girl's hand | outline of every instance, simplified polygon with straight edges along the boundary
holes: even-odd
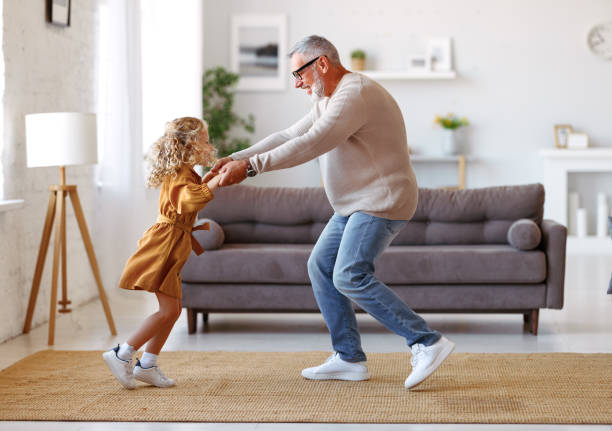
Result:
[[[217,160],[215,164],[209,172],[204,176],[203,181],[206,182],[210,181],[210,180],[218,174],[220,169],[225,165],[234,160],[230,157],[228,156]]]
[[[221,178],[221,175],[217,175],[208,181],[206,181],[207,186],[210,191],[214,191],[218,186]],[[207,175],[207,178],[209,174],[210,176],[210,171]]]

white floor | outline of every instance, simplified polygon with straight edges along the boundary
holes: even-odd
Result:
[[[521,315],[424,314],[431,326],[457,343],[457,352],[559,352],[612,353],[612,295],[605,295],[612,269],[612,256],[568,256],[566,278],[565,305],[563,310],[541,310],[539,335],[535,336],[523,331]],[[210,318],[210,330],[203,333],[200,320],[197,334],[187,334],[186,316],[182,316],[166,344],[167,350],[282,351],[330,350],[329,336],[320,314],[213,314]],[[106,349],[123,341],[145,316],[156,309],[154,297],[144,292],[125,292],[112,289],[110,293],[112,309],[119,336],[111,337],[99,300],[87,304],[66,315],[60,315],[57,321],[55,350],[79,350]],[[111,427],[115,430],[284,430],[290,428],[296,430],[448,430],[603,430],[612,431],[612,425],[597,426],[517,425],[393,425],[285,424],[100,423],[56,422],[0,422],[0,430],[99,430]],[[22,335],[0,345],[0,370],[32,353],[46,348],[48,325],[41,325],[26,335]],[[364,350],[368,352],[409,351],[402,340],[388,331],[367,315],[358,315]]]

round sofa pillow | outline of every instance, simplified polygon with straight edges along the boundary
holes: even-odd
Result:
[[[542,235],[539,227],[533,220],[527,219],[519,219],[512,224],[509,229],[507,235],[507,239],[510,245],[515,248],[521,250],[533,250],[540,244]]]
[[[216,221],[207,218],[197,219],[195,225],[198,226],[209,222],[209,230],[202,230],[194,231],[193,234],[204,250],[215,250],[219,248],[223,245],[225,237],[223,229]]]

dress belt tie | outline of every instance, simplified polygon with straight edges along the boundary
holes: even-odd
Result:
[[[178,229],[190,234],[191,240],[192,250],[198,255],[202,254],[204,250],[200,244],[195,238],[192,233],[193,231],[204,230],[209,230],[210,226],[208,222],[197,226],[193,226],[177,221],[165,216],[160,214],[157,218],[157,223],[164,223],[169,224]]]

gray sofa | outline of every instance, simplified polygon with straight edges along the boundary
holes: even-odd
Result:
[[[376,275],[418,312],[523,313],[525,326],[537,335],[539,308],[561,309],[563,305],[565,262],[566,228],[552,220],[543,220],[544,187],[540,184],[456,190],[420,189],[418,208],[413,218],[376,263]],[[190,334],[196,331],[197,313],[202,313],[205,325],[211,312],[318,312],[307,272],[307,260],[313,246],[333,211],[322,188],[261,188],[241,185],[218,189],[214,201],[201,211],[199,218],[213,219],[211,230],[193,232],[207,251],[199,257],[192,253],[182,272],[183,306],[187,308]],[[531,224],[532,231],[521,229]]]

